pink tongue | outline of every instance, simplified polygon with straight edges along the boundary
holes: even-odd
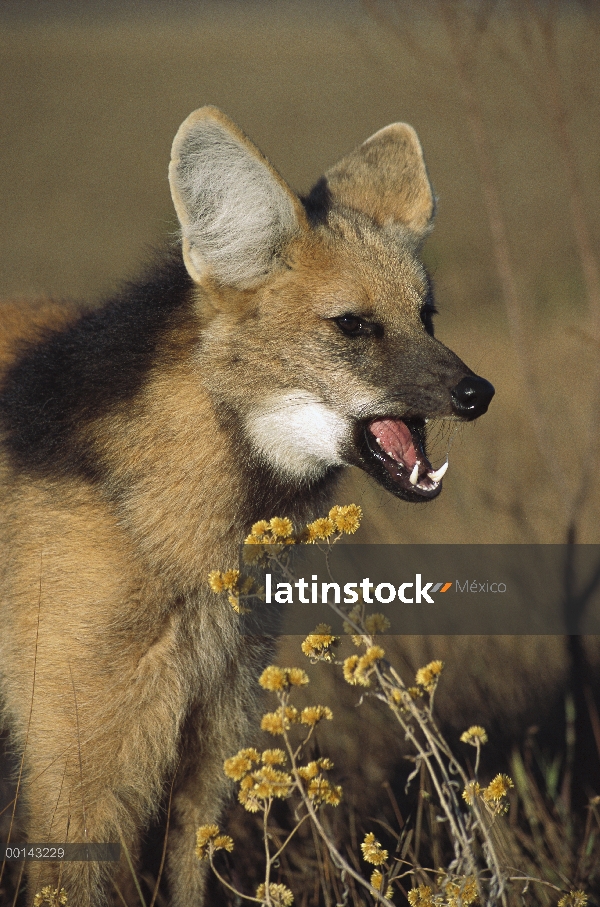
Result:
[[[408,470],[412,470],[418,458],[410,431],[402,420],[382,419],[370,422],[369,429],[378,441],[385,452],[398,462],[403,463]]]

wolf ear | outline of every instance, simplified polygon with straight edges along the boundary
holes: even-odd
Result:
[[[317,199],[325,194],[334,205],[341,205],[368,215],[375,223],[384,228],[402,228],[414,245],[418,245],[430,231],[435,210],[435,199],[428,175],[421,146],[415,130],[406,123],[394,123],[380,130],[329,170],[311,193]]]
[[[306,224],[304,211],[299,200],[260,152],[233,122],[214,107],[203,107],[190,115],[180,127],[173,142],[169,178],[173,201],[182,228],[184,261],[191,277],[200,284],[207,276],[224,284],[245,288],[257,285],[276,265],[277,253],[288,240]]]

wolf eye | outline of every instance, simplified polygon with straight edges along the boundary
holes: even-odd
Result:
[[[368,329],[367,325],[360,317],[350,314],[346,314],[334,319],[335,322],[343,333],[349,336],[357,336],[363,334],[368,333]]]

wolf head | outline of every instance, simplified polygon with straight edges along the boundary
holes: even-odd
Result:
[[[242,426],[251,454],[280,477],[298,483],[312,483],[338,467],[358,465],[398,497],[411,501],[430,500],[441,491],[444,467],[434,472],[425,454],[425,424],[433,417],[469,421],[485,413],[495,391],[490,383],[477,376],[433,336],[432,319],[434,308],[428,278],[417,254],[432,225],[435,203],[419,140],[411,126],[395,123],[381,130],[327,172],[304,200],[296,195],[247,137],[222,112],[207,106],[189,115],[175,137],[169,174],[172,195],[181,226],[184,262],[197,287],[197,307],[203,328],[198,360],[210,362],[211,375],[203,375],[217,409]]]

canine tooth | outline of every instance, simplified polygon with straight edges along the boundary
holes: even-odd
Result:
[[[417,485],[418,482],[419,468],[420,463],[417,461],[414,466],[410,476],[409,480],[412,485]]]
[[[448,468],[449,463],[447,459],[446,462],[436,471],[429,472],[428,475],[429,478],[436,483],[440,481],[445,474]]]

